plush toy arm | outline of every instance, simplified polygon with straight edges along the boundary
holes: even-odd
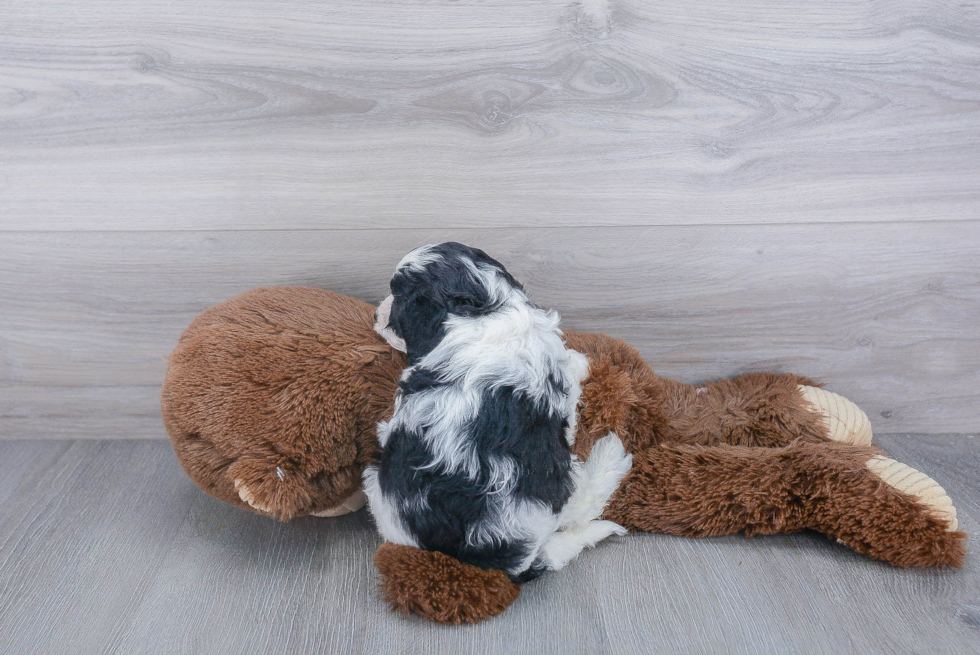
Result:
[[[604,335],[567,331],[565,335],[568,346],[589,356],[589,376],[583,384],[575,452],[581,457],[586,457],[592,444],[611,430],[618,434],[629,452],[638,452],[657,443],[678,443],[706,446],[728,445],[782,447],[798,440],[819,443],[830,441],[860,445],[870,445],[872,435],[870,420],[856,405],[841,396],[822,389],[810,379],[796,375],[766,372],[752,373],[700,385],[689,385],[655,375],[636,349],[623,342]]]
[[[744,533],[748,535],[785,533],[811,528],[835,538],[856,551],[898,566],[960,566],[966,553],[966,534],[956,531],[955,509],[940,486],[919,472],[881,456],[874,448],[836,443],[807,443],[801,441],[782,448],[727,446],[710,447],[670,445],[652,447],[634,455],[633,468],[611,500],[603,517],[635,530],[699,537]]]
[[[852,402],[841,396],[821,388],[809,379],[794,375],[759,372],[699,385],[689,385],[663,378],[665,399],[663,412],[668,416],[667,440],[690,444],[782,447],[799,439],[817,443],[829,440],[856,445],[869,445],[872,439],[871,425],[867,415]]]
[[[207,493],[225,502],[280,520],[286,520],[308,514],[332,516],[358,510],[364,503],[363,493],[358,491],[344,495],[345,489],[336,490],[325,485],[319,477],[289,464],[258,438],[250,442],[244,441],[220,443],[201,434],[178,429],[172,420],[167,423],[175,451],[186,473]],[[359,468],[349,467],[338,471],[325,482],[349,480],[351,488],[355,489],[360,476]]]
[[[324,489],[323,482],[317,474],[287,464],[275,465],[277,455],[264,453],[258,457],[240,456],[228,467],[225,476],[230,479],[238,497],[255,511],[283,521],[308,514],[321,517],[338,516],[361,509],[366,502],[365,494],[354,485],[351,492],[338,503],[323,503],[324,497],[334,497],[336,489]],[[352,466],[335,472],[333,479],[357,480],[359,467]]]

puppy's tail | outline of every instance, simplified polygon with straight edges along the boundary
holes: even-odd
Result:
[[[626,453],[621,442],[615,433],[610,432],[607,436],[595,442],[587,462],[577,463],[574,472],[575,485],[572,495],[562,509],[558,522],[559,530],[552,535],[542,548],[541,557],[552,571],[563,567],[583,550],[614,534],[621,535],[627,532],[625,528],[613,522],[599,519],[610,498],[631,468],[632,456]]]

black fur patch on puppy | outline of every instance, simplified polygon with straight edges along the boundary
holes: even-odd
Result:
[[[547,505],[557,514],[572,492],[570,449],[563,435],[568,421],[510,386],[485,391],[481,400],[481,413],[465,427],[480,461],[479,474],[473,479],[464,472],[449,473],[441,466],[431,467],[431,454],[418,434],[405,429],[393,430],[381,457],[379,479],[382,492],[393,497],[426,501],[406,504],[401,516],[422,548],[439,551],[476,566],[512,571],[527,557],[533,545],[524,540],[466,545],[468,530],[486,519],[496,499],[486,493],[490,486],[491,461],[507,458],[515,463],[516,484],[512,492],[518,500],[534,500]],[[431,378],[431,373],[422,368],[411,373],[403,388],[421,389]],[[545,568],[533,566],[530,571],[511,577],[519,583],[538,576]],[[416,382],[417,377],[427,382]]]

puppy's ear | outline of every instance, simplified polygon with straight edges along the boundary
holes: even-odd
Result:
[[[444,335],[444,324],[448,311],[445,305],[432,299],[424,289],[414,291],[402,300],[396,300],[397,312],[393,309],[393,319],[397,320],[397,330],[406,343],[406,350],[409,363],[413,365],[438,345]]]
[[[450,313],[467,316],[471,316],[479,314],[485,310],[487,300],[472,294],[458,293],[448,297],[447,306]]]

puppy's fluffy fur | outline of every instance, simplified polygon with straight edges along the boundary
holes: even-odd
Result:
[[[569,450],[575,436],[576,408],[589,367],[587,357],[564,347],[557,314],[532,305],[520,284],[496,261],[481,251],[455,243],[419,247],[401,261],[389,285],[392,293],[378,309],[376,329],[394,346],[407,352],[409,367],[402,374],[392,419],[379,425],[380,463],[367,467],[364,477],[369,504],[383,537],[390,542],[439,551],[480,567],[504,570],[514,581],[527,581],[547,570],[560,569],[586,546],[625,530],[613,522],[598,520],[608,499],[630,468],[631,458],[613,433],[596,443],[586,464],[575,459]]]

